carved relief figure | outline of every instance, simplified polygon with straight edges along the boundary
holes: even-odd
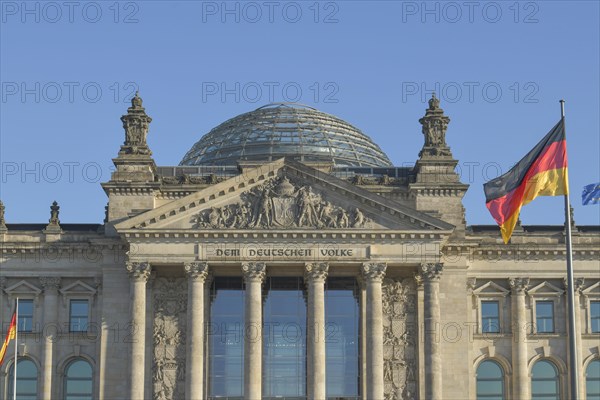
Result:
[[[415,378],[416,360],[416,344],[414,340],[416,336],[416,286],[413,279],[407,278],[401,280],[386,278],[383,283],[384,339],[384,387],[385,399],[395,400],[400,399],[411,399],[417,388],[417,382]]]
[[[357,207],[352,214],[344,209],[334,205],[329,201],[323,199],[322,195],[313,192],[309,186],[300,186],[283,177],[270,180],[241,194],[239,203],[230,204],[205,210],[195,215],[193,221],[197,229],[211,228],[222,229],[267,228],[271,227],[284,228],[300,227],[305,228],[365,228],[370,224],[370,220]]]
[[[171,278],[159,277],[154,280],[153,297],[153,305],[155,313],[153,331],[154,356],[153,363],[153,382],[154,400],[173,400],[185,397],[185,338],[187,315],[187,281],[182,278]]]

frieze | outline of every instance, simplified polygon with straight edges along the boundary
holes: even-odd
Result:
[[[262,260],[266,261],[279,260],[307,261],[330,260],[363,260],[368,258],[369,252],[369,247],[365,246],[351,246],[327,244],[319,245],[310,245],[294,244],[286,245],[253,243],[251,244],[236,244],[221,243],[217,244],[212,244],[198,245],[198,259],[205,260],[235,261],[248,260]]]
[[[154,280],[153,295],[154,318],[153,325],[153,343],[154,347],[153,368],[153,400],[172,400],[185,398],[185,361],[187,310],[187,282],[185,278],[171,278],[159,277]]]
[[[416,291],[416,284],[413,278],[396,279],[384,278],[382,286],[383,317],[384,339],[384,394],[386,400],[413,399],[417,397],[417,341],[416,304],[417,300]]]
[[[320,194],[313,191],[311,187],[293,183],[287,177],[271,179],[241,194],[239,202],[218,207],[213,207],[196,214],[193,219],[194,226],[197,230],[210,228],[219,229],[293,228],[368,228],[372,226],[372,222],[358,207],[350,210],[334,205]]]

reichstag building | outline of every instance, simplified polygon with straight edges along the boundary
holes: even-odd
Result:
[[[412,137],[423,144],[413,167],[394,167],[382,149],[356,127],[329,114],[295,104],[271,104],[222,122],[191,147],[178,166],[157,166],[146,141],[151,120],[137,93],[122,120],[125,133],[110,181],[101,184],[109,200],[103,224],[60,224],[60,204],[50,204],[49,223],[23,224],[10,220],[10,207],[0,206],[0,314],[4,336],[16,297],[20,298],[16,399],[29,400],[316,399],[425,399],[429,400],[472,399],[568,399],[569,372],[564,226],[518,225],[509,245],[504,245],[496,225],[467,225],[462,199],[469,187],[461,181],[445,134],[450,121],[433,95]],[[600,399],[600,226],[573,226],[579,385],[583,400]],[[0,398],[13,399],[14,351],[11,345],[0,371]]]

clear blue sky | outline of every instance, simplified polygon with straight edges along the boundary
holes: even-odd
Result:
[[[51,201],[60,201],[62,222],[102,222],[106,197],[99,183],[109,180],[113,161],[124,138],[120,118],[136,85],[153,120],[148,140],[158,165],[177,165],[188,149],[205,133],[228,118],[273,101],[296,100],[345,119],[372,137],[398,166],[414,163],[423,141],[418,119],[423,115],[431,90],[437,86],[444,110],[452,118],[446,138],[461,166],[463,181],[472,185],[464,200],[469,224],[494,224],[485,207],[482,184],[518,161],[559,120],[559,98],[565,98],[572,198],[577,224],[600,224],[600,206],[581,206],[581,187],[600,180],[599,76],[600,72],[600,10],[598,1],[468,2],[353,1],[325,2],[206,2],[194,1],[70,2],[1,1],[0,56],[1,198],[7,206],[7,222],[47,222]],[[523,224],[563,224],[562,198],[541,198],[523,209]]]

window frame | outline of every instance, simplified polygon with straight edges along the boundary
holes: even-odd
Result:
[[[91,309],[90,300],[87,298],[79,298],[76,296],[74,296],[68,299],[68,307],[69,311],[68,312],[68,333],[87,333],[89,332],[91,316]],[[72,316],[73,318],[72,311],[73,302],[86,302],[87,306],[87,315],[86,317],[87,321],[84,329],[76,330],[73,329]],[[77,316],[80,318],[83,316]]]
[[[588,399],[588,370],[593,363],[599,363],[600,365],[600,358],[596,357],[594,357],[585,364],[584,365],[584,371],[583,369],[585,380],[584,378],[585,394],[585,398]],[[598,382],[600,386],[600,377],[597,377],[593,379],[593,380]],[[594,393],[592,394],[596,394],[598,393]]]
[[[478,363],[475,369],[475,399],[480,400],[477,394],[478,385],[479,381],[478,376],[478,371],[481,366],[482,365],[487,362],[491,362],[495,364],[499,367],[501,372],[502,392],[501,396],[503,400],[507,399],[509,387],[508,383],[507,374],[506,370],[502,362],[494,358],[488,358],[486,357]]]
[[[36,321],[36,304],[35,299],[29,298],[20,298],[18,303],[19,309],[17,313],[18,317],[17,321],[17,325],[19,334],[23,333],[24,334],[30,334],[36,332],[35,319]],[[31,319],[31,329],[27,330],[22,328],[20,323],[22,318],[24,318],[20,310],[22,302],[31,302],[31,315],[26,316]]]
[[[533,371],[536,365],[541,362],[545,362],[550,364],[554,369],[555,373],[556,391],[556,400],[563,400],[563,384],[561,376],[561,369],[559,365],[553,360],[549,358],[539,358],[534,361],[531,365],[530,374],[529,374],[531,378],[529,383],[530,387],[531,399],[535,400],[533,392],[533,384],[535,380],[534,376]],[[538,380],[540,381],[544,380],[549,381],[546,377]]]
[[[485,335],[490,334],[502,334],[502,326],[501,307],[501,303],[500,299],[496,298],[481,298],[479,302],[479,315],[478,322],[480,325],[480,333]],[[497,331],[484,331],[484,320],[483,309],[484,303],[495,303],[497,306],[497,317],[496,315],[497,323]]]
[[[473,308],[475,309],[477,326],[476,325],[477,334],[482,335],[501,335],[505,333],[504,327],[511,325],[506,323],[505,319],[510,313],[506,314],[505,309],[507,305],[507,298],[510,293],[510,291],[501,286],[497,283],[491,280],[475,289],[476,279],[471,277],[472,282],[468,282],[472,289]],[[493,301],[498,302],[498,324],[499,322],[498,332],[483,332],[482,309],[482,302]]]
[[[7,399],[12,399],[14,392],[15,388],[13,387],[14,383],[14,371],[15,365],[14,360],[7,368],[5,377],[6,391]],[[36,381],[36,391],[35,396],[37,399],[40,395],[40,365],[33,359],[27,356],[18,356],[16,366],[18,369],[18,364],[23,361],[27,361],[32,363],[36,369],[35,383]],[[19,381],[24,379],[18,377],[23,375],[17,375],[17,387]],[[28,378],[27,381],[32,381],[32,378]]]
[[[68,371],[71,366],[76,362],[81,361],[86,362],[90,366],[91,370],[91,399],[95,399],[96,392],[95,377],[95,366],[93,362],[86,357],[78,356],[69,359],[63,364],[62,373],[62,395],[60,398],[66,400],[68,395],[67,391]],[[83,379],[75,379],[81,381]]]
[[[533,325],[535,334],[557,334],[556,325],[556,303],[553,299],[541,298],[538,299],[534,299],[534,305],[533,309],[534,317],[533,321],[534,321]],[[551,317],[552,325],[552,331],[539,331],[538,318],[538,303],[551,303],[551,309],[552,313]]]

